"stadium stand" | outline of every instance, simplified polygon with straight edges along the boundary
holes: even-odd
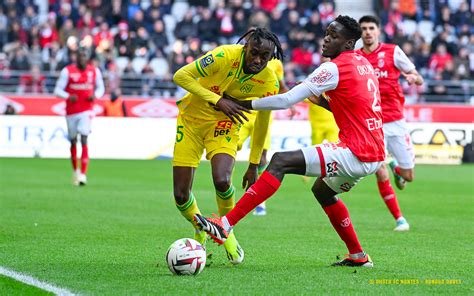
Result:
[[[5,0],[0,6],[0,91],[19,93],[52,93],[56,79],[61,68],[71,62],[72,54],[80,43],[89,48],[97,64],[103,71],[108,89],[121,88],[124,95],[151,97],[175,97],[177,90],[171,80],[173,73],[182,66],[219,44],[232,43],[251,25],[268,25],[280,37],[285,53],[286,81],[290,87],[320,64],[320,47],[325,26],[335,18],[339,7],[343,13],[345,7],[357,7],[347,1],[317,0],[262,0],[258,1],[242,0],[124,0]],[[398,1],[374,0],[358,7],[372,7],[374,13],[381,18],[386,41],[399,44],[413,61],[427,81],[423,87],[403,85],[408,103],[437,102],[472,103],[474,90],[472,79],[474,71],[474,29],[472,21],[473,4],[465,0],[447,0],[443,1],[425,0],[402,0]]]

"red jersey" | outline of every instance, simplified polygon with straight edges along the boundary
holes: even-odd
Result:
[[[67,99],[66,104],[66,114],[70,115],[90,110],[93,110],[94,102],[87,100],[92,96],[99,99],[104,93],[104,86],[101,73],[97,68],[88,64],[84,70],[80,70],[74,63],[65,67],[61,72],[54,93],[63,98]],[[73,95],[77,95],[77,99],[74,103],[69,99]]]
[[[339,128],[339,138],[341,142],[345,143],[355,156],[362,162],[376,162],[385,160],[384,137],[382,127],[382,115],[380,103],[379,86],[378,80],[373,67],[365,58],[354,51],[345,51],[330,62],[324,63],[313,72],[304,82],[315,95],[320,96],[324,91],[330,107]]]
[[[410,61],[403,51],[397,45],[381,43],[373,52],[366,54],[363,49],[357,50],[357,53],[362,55],[371,63],[374,68],[379,80],[379,86],[382,103],[383,119],[385,123],[396,121],[404,118],[403,111],[403,107],[405,100],[402,89],[399,83],[400,71],[407,73],[416,68],[414,64]]]

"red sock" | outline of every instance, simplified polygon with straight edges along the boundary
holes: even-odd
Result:
[[[72,166],[73,166],[73,170],[76,171],[77,169],[77,150],[76,145],[71,145],[70,150]]]
[[[87,170],[87,166],[89,161],[88,152],[88,146],[86,145],[82,145],[81,163],[81,173],[84,174],[85,174]]]
[[[397,198],[389,179],[385,180],[387,181],[377,182],[377,183],[381,197],[382,197],[386,205],[395,219],[399,219],[402,215],[398,204]]]
[[[331,223],[337,232],[340,237],[345,243],[348,249],[350,254],[354,254],[358,253],[363,252],[362,248],[358,240],[357,236],[350,219],[348,210],[343,202],[339,199],[335,204],[328,206],[322,208],[326,213]]]
[[[230,212],[225,215],[230,225],[233,226],[237,223],[257,206],[263,202],[275,193],[278,189],[281,183],[280,181],[267,171],[265,171],[260,177],[255,184],[252,185],[237,203],[235,207]]]

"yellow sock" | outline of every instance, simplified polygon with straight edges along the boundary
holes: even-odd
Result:
[[[199,230],[197,225],[193,218],[195,214],[201,214],[197,204],[197,202],[192,193],[191,193],[188,201],[182,205],[180,205],[176,204],[176,206],[180,212],[182,216],[186,218],[193,226],[195,229],[194,239],[196,240],[203,245],[205,244],[206,238],[206,233],[202,231]]]
[[[216,200],[218,208],[218,212],[220,216],[223,216],[233,209],[235,205],[235,188],[232,184],[226,192],[220,192],[216,190]]]
[[[197,202],[193,194],[191,193],[188,201],[185,203],[181,205],[176,204],[176,206],[180,212],[182,216],[186,218],[189,222],[191,222],[195,229],[198,229],[197,225],[193,218],[195,214],[201,214],[201,213],[198,207]]]

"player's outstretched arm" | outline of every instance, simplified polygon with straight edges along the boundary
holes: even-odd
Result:
[[[314,95],[307,85],[303,83],[297,85],[287,92],[285,93],[267,97],[260,99],[251,101],[251,105],[252,109],[259,110],[273,110],[286,109],[297,103],[302,101],[306,98]]]

